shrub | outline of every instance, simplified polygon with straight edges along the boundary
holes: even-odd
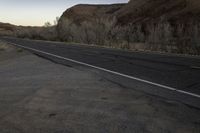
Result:
[[[17,37],[37,39],[52,40],[56,40],[58,39],[62,41],[72,42],[101,45],[104,46],[115,47],[125,49],[142,49],[157,51],[172,52],[181,53],[200,54],[200,23],[192,21],[184,24],[176,23],[171,24],[163,19],[159,21],[155,22],[151,22],[147,24],[130,24],[123,26],[117,25],[117,21],[116,18],[110,19],[112,18],[100,18],[96,17],[93,21],[86,21],[78,24],[73,22],[68,19],[64,19],[60,20],[57,17],[56,25],[58,22],[58,26],[50,26],[47,22],[45,27],[39,28],[30,27],[26,28],[19,28],[16,32]],[[140,48],[138,48],[139,44],[142,44]]]

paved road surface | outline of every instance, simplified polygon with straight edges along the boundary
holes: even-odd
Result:
[[[200,97],[200,59],[198,58],[185,57],[165,55],[149,53],[135,52],[128,52],[117,50],[84,46],[76,45],[67,45],[64,43],[59,43],[53,42],[55,43],[40,41],[26,40],[14,38],[3,38],[3,40],[23,46],[39,50],[63,57],[72,59],[78,61],[117,72],[131,76],[147,81],[170,87],[186,92],[194,94]]]
[[[150,95],[136,90],[136,86],[132,86],[130,89],[113,82],[114,81],[106,79],[109,75],[105,75],[97,69],[93,69],[73,63],[69,66],[61,65],[36,56],[24,50],[23,51],[12,48],[10,50],[0,51],[0,133],[200,133],[200,110],[186,105],[159,97]],[[145,89],[149,89],[149,86],[145,85]]]

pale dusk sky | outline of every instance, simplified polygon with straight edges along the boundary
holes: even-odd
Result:
[[[9,23],[17,25],[30,26],[40,26],[44,25],[44,23],[48,21],[52,23],[55,19],[56,17],[60,17],[65,10],[70,7],[77,4],[103,4],[122,3],[126,3],[129,1],[127,0],[0,0],[0,22]]]

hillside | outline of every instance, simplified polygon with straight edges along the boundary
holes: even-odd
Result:
[[[189,53],[200,54],[200,42],[199,38],[200,32],[200,0],[131,0],[125,4],[103,5],[77,5],[70,8],[65,11],[58,22],[57,31],[59,39],[63,41],[74,42],[79,42],[89,44],[106,45],[126,49],[140,49],[145,50],[145,49],[157,51],[163,51],[181,53]],[[135,45],[138,43],[139,47]]]
[[[82,4],[76,5],[66,10],[61,16],[57,25],[48,27],[18,27],[8,24],[0,23],[0,35],[13,35],[19,37],[26,38],[50,40],[56,40],[68,42],[75,42],[87,44],[92,44],[117,48],[126,49],[161,51],[167,52],[200,54],[200,0],[131,0],[127,3],[122,4],[100,5],[96,5]]]
[[[57,38],[55,27],[57,26],[42,27],[44,26],[18,26],[7,23],[1,23],[0,21],[0,36],[12,36],[22,38],[40,39],[47,40],[56,40],[56,36]]]
[[[8,30],[13,31],[14,30],[16,26],[8,23],[1,23],[0,21],[0,29]]]
[[[116,17],[119,25],[120,24],[125,25],[129,23],[140,23],[152,21],[160,19],[173,22],[174,21],[185,22],[189,20],[200,20],[200,1],[198,0],[130,0],[129,3],[125,4],[102,5],[82,5],[84,4],[74,6],[66,10],[61,17],[59,24],[60,25],[66,23],[67,20],[69,20],[73,23],[78,24],[85,21],[92,21],[96,18],[109,18]]]
[[[166,20],[172,22],[176,21],[181,22],[185,22],[189,20],[200,20],[200,1],[198,0],[130,0],[130,2],[116,13],[119,23],[123,24],[132,23],[137,23],[146,22],[154,20],[161,19]]]
[[[66,10],[63,14],[60,19],[59,24],[66,23],[67,20],[70,20],[72,23],[79,24],[85,21],[92,21],[97,18],[108,17],[112,17],[115,12],[116,12],[124,6],[125,6],[125,4],[121,4],[105,5],[91,5],[81,4],[72,7]]]
[[[17,26],[7,23],[1,23],[0,21],[0,35],[13,35],[15,30],[16,30]]]

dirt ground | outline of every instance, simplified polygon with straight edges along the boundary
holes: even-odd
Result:
[[[0,42],[0,126],[0,133],[83,133],[200,133],[200,110],[172,101],[153,96],[131,89],[124,88],[105,79],[96,73],[85,68],[81,69],[75,66],[63,66],[41,58],[31,54],[23,50],[9,46]]]
[[[7,44],[4,42],[0,40],[0,62],[12,59],[16,57],[17,58],[22,55],[22,56],[27,52],[23,52],[23,50],[19,48],[17,48]]]

